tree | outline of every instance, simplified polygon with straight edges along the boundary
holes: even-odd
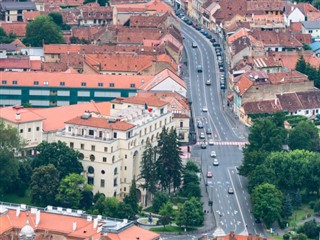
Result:
[[[173,216],[173,204],[170,202],[165,203],[167,204],[162,205],[162,207],[160,209],[159,213],[161,216],[159,220],[160,222],[164,227],[165,229],[165,226],[171,223],[171,220]]]
[[[294,197],[294,205],[297,209],[298,208],[301,206],[302,201],[301,194],[299,190],[299,189],[295,192]]]
[[[155,212],[158,213],[161,207],[169,201],[169,195],[167,193],[163,192],[157,192],[154,197],[153,200],[152,207]]]
[[[299,122],[295,128],[290,131],[289,136],[289,145],[290,149],[294,150],[295,149],[302,149],[312,151],[319,151],[320,149],[320,139],[318,131],[318,129],[313,122],[312,122],[308,120],[307,121],[303,121]]]
[[[140,178],[144,179],[144,183],[140,186],[147,191],[145,198],[145,204],[147,207],[148,196],[148,192],[152,193],[153,195],[156,191],[156,177],[155,156],[155,151],[150,142],[151,141],[147,141],[146,144],[145,149],[142,155],[140,175],[139,178]]]
[[[199,178],[196,172],[190,171],[186,169],[184,170],[183,179],[183,185],[180,193],[181,193],[182,196],[185,197],[189,198],[193,196],[196,197],[200,198],[201,196],[201,192],[199,184],[200,184],[199,179]]]
[[[265,183],[275,184],[276,178],[276,176],[273,168],[270,168],[263,164],[262,165],[258,165],[254,171],[249,175],[248,180],[248,189],[251,194],[253,190],[256,186]]]
[[[202,204],[199,199],[192,197],[191,199],[186,201],[179,209],[177,216],[176,222],[179,226],[183,226],[187,228],[191,226],[198,226],[202,224],[204,219],[203,213],[203,209]]]
[[[64,142],[59,141],[51,143],[43,142],[36,147],[36,149],[39,153],[35,158],[32,163],[32,167],[35,168],[41,166],[46,165],[50,163],[54,165],[58,171],[59,175],[59,179],[61,179],[72,173],[80,174],[84,170],[79,160],[79,153],[73,149],[68,147]]]
[[[315,213],[320,213],[320,200],[317,200],[315,203],[313,208]]]
[[[197,164],[193,161],[189,161],[186,163],[185,170],[185,171],[189,171],[197,173],[201,172],[200,171],[200,170]]]
[[[24,160],[20,160],[18,166],[18,178],[16,182],[15,183],[15,192],[17,192],[19,196],[24,196],[27,189],[30,186],[32,173],[31,161],[28,159],[22,159]]]
[[[306,71],[306,63],[303,57],[304,56],[300,56],[300,57],[296,64],[296,68],[295,69],[300,72],[303,73],[307,72]]]
[[[290,217],[291,215],[292,217],[293,212],[292,207],[291,198],[289,194],[287,194],[284,199],[283,204],[283,209],[282,213],[283,213],[282,215],[286,218]]]
[[[310,239],[316,239],[318,236],[320,228],[317,224],[316,220],[314,219],[309,221],[308,221],[304,223],[301,227],[298,228],[298,233],[303,233]]]
[[[81,199],[80,204],[81,208],[86,209],[90,209],[88,208],[92,207],[93,199],[93,194],[91,190],[89,189],[84,189],[81,193]]]
[[[59,44],[64,43],[64,41],[61,30],[60,29],[50,16],[42,15],[41,15],[27,25],[26,31],[26,35],[23,41],[25,44],[30,45],[34,47],[40,47],[44,44],[42,43],[49,44]]]
[[[268,228],[271,227],[272,223],[278,219],[280,215],[282,207],[282,194],[275,186],[271,184],[266,183],[256,187],[253,191],[252,195],[253,213],[256,218],[262,218]]]
[[[90,191],[92,190],[92,186],[85,184],[85,179],[84,177],[80,175],[75,173],[72,173],[63,178],[58,188],[58,193],[56,196],[56,201],[60,204],[65,207],[75,208],[79,208],[82,198],[82,192],[85,191]]]
[[[57,26],[62,27],[64,22],[63,23],[63,18],[61,14],[62,13],[56,12],[51,12],[47,15],[51,17],[53,21]]]
[[[260,151],[256,150],[250,151],[246,146],[243,150],[244,158],[242,164],[239,168],[239,173],[240,175],[248,177],[258,166],[264,163],[267,157],[270,153],[266,151]]]
[[[98,0],[99,5],[102,6],[108,6],[109,4],[109,0]],[[96,0],[85,0],[84,3],[85,4],[89,3],[96,2]]]
[[[138,213],[139,207],[137,201],[137,192],[136,182],[134,178],[131,183],[131,184],[130,188],[129,193],[124,199],[124,203],[128,205],[131,209],[134,214]]]
[[[7,126],[0,120],[0,164],[0,194],[9,190],[13,185],[18,177],[19,172],[18,171],[18,161],[15,157],[13,149],[19,150],[22,142],[19,136],[17,129]]]
[[[49,164],[49,165],[39,167],[34,169],[31,179],[31,197],[32,203],[33,203],[38,206],[42,206],[53,205],[55,204],[55,197],[58,192],[59,182],[58,172],[56,168],[55,168],[53,164]]]

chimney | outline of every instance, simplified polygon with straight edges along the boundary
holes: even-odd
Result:
[[[20,213],[20,208],[19,206],[16,210],[16,217],[19,217]]]
[[[98,224],[98,218],[95,218],[93,222],[93,228],[96,229]]]
[[[72,229],[73,232],[76,231],[77,227],[77,222],[73,222]]]
[[[40,214],[41,214],[40,210],[37,210],[36,215],[36,219],[35,226],[37,227],[39,225],[40,221]]]
[[[21,117],[20,113],[16,113],[15,118],[18,122],[19,121],[21,120]]]

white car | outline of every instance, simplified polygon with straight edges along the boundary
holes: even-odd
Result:
[[[216,158],[216,152],[215,151],[211,151],[211,152],[210,156],[214,158]]]
[[[209,139],[208,144],[210,145],[214,145],[214,140],[213,139]]]
[[[207,112],[208,110],[209,109],[205,106],[203,106],[202,110],[203,112]]]
[[[213,166],[219,166],[219,161],[216,159],[214,159],[213,164]]]

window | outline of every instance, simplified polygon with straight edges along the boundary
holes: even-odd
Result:
[[[86,86],[86,82],[81,82],[81,86]]]
[[[88,169],[88,173],[90,174],[94,174],[94,168],[91,166],[89,166]]]
[[[94,185],[94,178],[92,177],[88,177],[87,182],[89,185]]]
[[[20,133],[23,133],[23,129],[20,129]]]
[[[125,165],[124,170],[127,170],[127,167]]]
[[[36,131],[39,131],[40,129],[40,127],[36,127]]]
[[[98,87],[103,87],[103,83],[98,83]]]
[[[130,88],[135,88],[135,84],[130,84]]]
[[[114,135],[114,138],[117,138],[117,133],[115,131],[113,135]]]
[[[28,128],[28,132],[31,132],[31,128]]]
[[[91,151],[95,151],[95,145],[91,145]]]
[[[104,152],[108,152],[108,147],[104,147]]]
[[[115,161],[115,156],[113,156],[112,159],[112,163],[116,162]]]
[[[117,178],[114,179],[114,184],[112,185],[117,186]]]
[[[114,83],[110,83],[109,86],[110,87],[114,87],[115,86]]]
[[[84,154],[83,153],[79,153],[78,158],[80,159],[78,160],[83,160],[84,158]]]
[[[309,110],[306,110],[306,114],[309,114]]]
[[[112,109],[115,109],[115,104],[112,104]]]
[[[2,84],[7,84],[7,81],[6,80],[2,80]]]
[[[44,85],[48,85],[48,81],[44,81],[43,84]]]
[[[126,192],[126,187],[124,187],[124,192]]]
[[[71,132],[72,128],[70,125],[68,128],[68,132]]]
[[[127,154],[125,154],[125,159],[127,159]]]
[[[84,149],[84,144],[80,144],[80,147],[83,151]]]
[[[93,161],[95,160],[95,157],[92,153],[90,156],[90,160]]]
[[[13,80],[12,83],[13,85],[17,85],[18,82],[15,80]]]
[[[54,54],[51,54],[51,58],[54,58]]]
[[[180,126],[182,129],[183,125],[183,121],[180,122]]]
[[[105,170],[101,170],[101,174],[105,174]]]
[[[89,130],[89,135],[92,136],[94,135],[94,130]]]
[[[105,180],[103,179],[101,179],[100,183],[100,187],[104,188],[105,186]]]
[[[113,147],[111,147],[111,152],[113,152]]]
[[[164,113],[164,109],[162,107],[160,110],[160,114],[163,114]]]
[[[103,157],[103,162],[107,162],[107,158],[105,157]]]
[[[74,143],[72,142],[70,142],[69,146],[71,147],[69,148],[74,148]]]
[[[60,82],[60,86],[65,86],[65,82]]]
[[[114,170],[114,175],[117,175],[118,173],[118,171],[116,167]]]

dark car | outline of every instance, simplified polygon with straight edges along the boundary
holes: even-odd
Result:
[[[197,23],[193,23],[192,25],[195,29],[196,27],[197,29],[198,25]]]
[[[200,31],[201,30],[201,26],[197,26],[196,29],[196,30]]]
[[[212,133],[211,129],[209,128],[206,129],[206,134],[209,135],[213,134]]]
[[[188,20],[187,23],[188,25],[192,25],[192,21],[190,20]]]
[[[219,71],[222,72],[224,72],[224,67],[219,67]]]
[[[216,41],[216,39],[212,38],[211,37],[210,42],[215,43]]]
[[[206,36],[208,39],[212,39],[212,36],[213,35],[209,34]]]
[[[208,34],[207,30],[206,32],[205,30],[202,34],[205,36],[209,35]]]
[[[213,45],[214,47],[219,48],[220,48],[220,44],[215,42]]]
[[[215,51],[218,52],[218,51],[221,52],[221,48],[215,48]]]
[[[216,53],[217,56],[221,56],[221,52],[219,51],[217,52]]]
[[[201,149],[206,149],[207,146],[206,143],[202,143],[201,145]]]

